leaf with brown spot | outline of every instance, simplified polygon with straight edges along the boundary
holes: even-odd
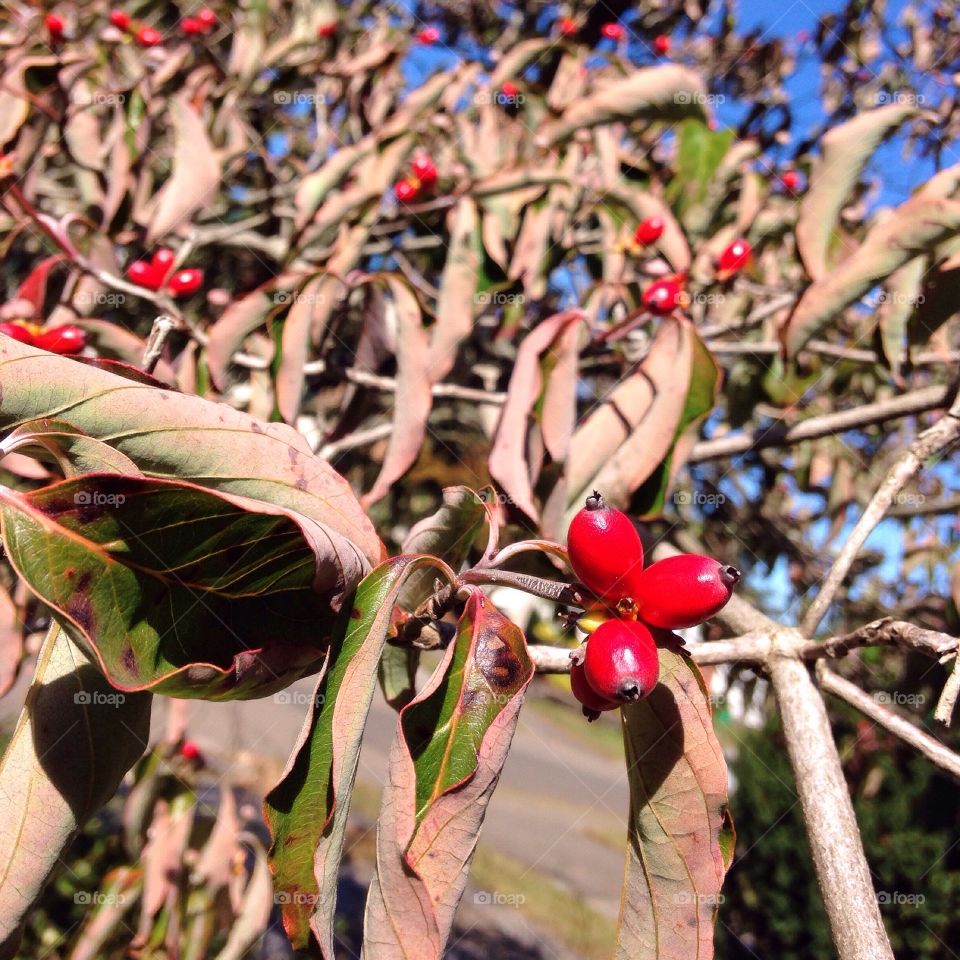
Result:
[[[510,745],[525,690],[534,672],[521,630],[500,614],[479,589],[472,590],[460,621],[457,635],[425,689],[401,712],[390,756],[390,771],[379,820],[377,840],[377,874],[368,892],[364,930],[366,953],[377,960],[440,960],[467,880],[468,870],[488,803],[497,782]]]
[[[271,862],[277,890],[281,897],[284,928],[296,948],[306,948],[311,942],[311,931],[325,959],[333,960],[333,926],[338,868],[364,724],[377,683],[377,669],[392,620],[392,612],[403,587],[411,575],[444,573],[441,563],[432,557],[406,555],[391,560],[375,569],[360,585],[352,604],[352,615],[342,618],[327,667],[317,684],[309,713],[283,776],[265,799],[265,817],[272,833]]]
[[[696,665],[680,651],[680,638],[664,633],[660,645],[660,681],[647,698],[622,710],[630,795],[628,862],[622,898],[616,960],[631,960],[640,956],[654,960],[710,960],[713,956],[714,926],[723,880],[732,858],[734,834],[727,808],[728,796],[726,763],[712,726],[708,692]]]
[[[261,502],[217,493],[191,484],[112,474],[91,474],[21,495],[0,487],[0,518],[8,560],[33,592],[45,602],[66,632],[102,669],[114,687],[126,691],[154,690],[176,696],[217,700],[265,696],[321,668],[334,629],[336,603],[353,592],[363,566],[352,544],[312,519]]]

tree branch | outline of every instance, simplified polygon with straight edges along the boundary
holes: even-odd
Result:
[[[956,396],[949,411],[937,422],[917,436],[908,449],[896,460],[861,516],[833,564],[818,594],[801,623],[801,632],[808,636],[814,632],[828,609],[868,536],[882,519],[894,498],[921,468],[927,458],[948,448],[960,438],[960,396]]]
[[[919,751],[941,769],[960,781],[960,756],[906,719],[850,681],[830,670],[821,664],[818,671],[820,683],[823,689],[845,701],[888,731]]]
[[[893,960],[893,955],[883,924],[859,830],[823,699],[806,664],[792,657],[773,655],[770,666],[770,677],[781,714],[788,751],[795,777],[816,872],[839,960]]]
[[[854,428],[867,426],[942,407],[951,395],[951,388],[947,386],[931,386],[891,399],[807,420],[786,428],[780,422],[751,435],[740,434],[699,442],[692,449],[688,462],[695,463],[775,447],[787,446],[802,441],[840,433]]]

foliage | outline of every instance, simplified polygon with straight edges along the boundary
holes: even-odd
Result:
[[[0,828],[0,954],[9,953],[61,850],[140,757],[153,695],[218,699],[264,696],[313,674],[317,692],[286,771],[267,799],[274,895],[263,848],[246,837],[242,886],[209,868],[194,887],[170,882],[168,872],[204,855],[193,834],[194,796],[158,771],[169,758],[149,753],[132,774],[156,832],[132,844],[102,890],[143,882],[136,946],[241,956],[278,905],[294,947],[332,958],[336,879],[363,728],[378,678],[398,715],[377,839],[377,871],[367,903],[365,956],[442,956],[482,824],[539,654],[481,588],[504,584],[561,604],[570,622],[599,603],[570,578],[560,537],[591,489],[641,519],[650,544],[682,532],[698,549],[746,570],[758,604],[781,623],[731,614],[728,631],[774,637],[777,657],[804,658],[795,631],[811,590],[850,561],[842,589],[823,592],[833,635],[885,614],[943,632],[959,528],[948,521],[957,474],[940,455],[953,441],[960,167],[941,167],[960,120],[943,78],[953,69],[957,25],[936,10],[907,7],[895,30],[880,5],[852,2],[821,18],[813,35],[786,41],[741,28],[727,6],[713,16],[697,2],[577,4],[569,31],[554,4],[241,2],[183,21],[174,5],[139,1],[119,23],[104,0],[49,10],[15,2],[0,34],[0,244],[5,266],[0,314],[1,691],[30,656],[24,638],[48,628],[33,683],[2,767],[10,824]],[[713,918],[731,853],[725,767],[698,667],[673,638],[662,639],[656,691],[623,712],[631,797],[619,954],[650,948],[660,959],[713,955]],[[903,478],[882,528],[881,552],[833,561],[858,513],[887,475]],[[907,443],[937,416],[946,427],[918,482],[899,459]],[[911,196],[897,195],[878,175],[893,157],[891,140],[923,166]],[[812,129],[801,122],[793,79],[819,68],[819,111]],[[896,684],[898,661],[872,636],[846,673],[870,664]],[[677,309],[648,309],[643,294],[657,278],[676,286]],[[445,649],[431,678],[417,685],[419,650]],[[651,217],[663,221],[659,239],[644,247],[633,231]],[[732,241],[753,252],[744,269],[721,266]],[[820,693],[802,668],[800,696],[820,708]],[[814,840],[824,820],[808,802],[804,818]],[[797,778],[802,735],[786,731]],[[906,931],[904,949],[928,950],[921,933]],[[236,824],[221,838],[239,864]],[[81,751],[67,737],[74,721],[85,731]],[[765,801],[741,784],[746,810]],[[819,753],[840,767],[832,740]],[[30,854],[46,831],[45,856]]]

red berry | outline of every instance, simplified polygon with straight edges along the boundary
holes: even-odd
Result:
[[[636,701],[646,697],[657,683],[659,672],[659,659],[654,638],[646,626],[636,621],[610,620],[600,626],[588,639],[583,664],[585,677],[593,691],[603,699],[622,702]]]
[[[662,34],[655,37],[653,42],[655,51],[660,55],[665,56],[670,52],[671,42],[669,35]]]
[[[177,272],[171,277],[167,285],[170,292],[174,297],[187,296],[193,294],[202,286],[204,274],[201,269],[185,269]]]
[[[136,261],[127,268],[126,273],[127,278],[132,282],[151,290],[158,290],[162,284],[163,278],[153,264],[145,261]]]
[[[582,706],[584,715],[589,720],[595,720],[601,712],[618,708],[621,704],[617,701],[605,699],[597,694],[589,684],[586,678],[584,666],[575,662],[571,664],[570,677],[571,690],[574,696]]]
[[[136,33],[135,38],[138,44],[144,47],[152,47],[162,43],[162,36],[157,30],[149,26],[142,26]]]
[[[196,19],[204,30],[205,32],[214,28],[218,22],[217,16],[213,10],[209,8],[202,8],[196,15]]]
[[[328,38],[332,36],[336,33],[338,26],[337,21],[329,21],[318,26],[317,31],[318,37],[323,38]]]
[[[172,269],[176,260],[176,255],[174,251],[168,248],[158,248],[151,260],[151,266],[158,283],[158,288],[161,287]]]
[[[609,22],[602,25],[601,30],[602,37],[616,41],[622,40],[625,35],[625,30],[621,24],[613,22]]]
[[[501,87],[501,94],[507,98],[513,98],[517,96],[519,92],[519,89],[517,85],[511,81],[505,81]]]
[[[558,28],[561,35],[565,37],[571,37],[576,35],[578,31],[578,26],[575,20],[569,17],[563,17],[558,22]]]
[[[737,568],[723,564],[709,557],[695,554],[682,554],[658,561],[647,568],[638,579],[632,596],[637,604],[639,617],[652,626],[667,629],[679,629],[696,625],[712,617],[728,602],[741,575]]]
[[[199,35],[205,30],[197,18],[187,17],[181,20],[179,25],[182,33],[186,35]]]
[[[74,354],[80,352],[86,344],[86,334],[84,330],[74,325],[61,325],[42,331],[34,340],[34,346],[58,354]]]
[[[394,186],[394,192],[396,199],[402,203],[407,203],[417,198],[419,189],[419,184],[410,180],[405,179],[397,182]]]
[[[667,315],[677,308],[685,305],[686,299],[681,285],[674,278],[663,278],[652,283],[644,291],[642,297],[642,304],[655,315]]]
[[[568,530],[567,545],[571,566],[582,583],[599,596],[614,601],[632,595],[632,585],[643,570],[643,548],[638,532],[626,514],[614,508],[607,507],[602,496],[596,491],[587,499],[585,507],[575,515]]]
[[[112,25],[119,29],[124,31],[129,28],[131,20],[129,14],[122,10],[112,10],[109,15],[109,20]]]
[[[800,176],[795,170],[787,170],[780,175],[781,182],[785,190],[792,192],[796,192],[800,185]]]
[[[180,756],[189,761],[194,762],[201,758],[201,752],[197,744],[191,740],[187,740],[182,743],[179,750]]]
[[[437,43],[441,38],[440,30],[434,26],[428,26],[418,32],[417,37],[418,42],[425,45],[431,45]]]
[[[750,244],[744,239],[738,238],[728,245],[718,258],[717,263],[717,275],[719,279],[725,279],[739,272],[749,262],[752,252]]]
[[[62,40],[64,35],[65,25],[63,18],[55,14],[50,14],[45,17],[45,25],[50,38],[54,40]]]
[[[641,221],[636,228],[634,235],[634,242],[639,245],[646,246],[653,244],[662,236],[665,226],[664,219],[659,216],[652,216]]]
[[[432,187],[437,182],[438,176],[437,169],[431,157],[425,154],[419,156],[414,159],[411,165],[411,171],[413,175],[420,183],[424,187]]]
[[[31,331],[24,325],[16,321],[0,323],[0,332],[20,342],[30,345],[34,345],[35,339]]]

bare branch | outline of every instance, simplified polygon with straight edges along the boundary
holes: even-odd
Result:
[[[155,318],[146,346],[141,363],[143,370],[148,373],[153,372],[162,354],[167,339],[172,331],[177,328],[177,322],[173,317],[166,315],[161,315]]]
[[[854,428],[867,426],[942,407],[952,392],[949,386],[930,386],[891,399],[803,421],[791,427],[778,423],[753,435],[738,434],[700,442],[693,447],[687,462],[695,463],[773,447],[783,447],[802,441],[840,433]]]
[[[960,756],[902,716],[864,691],[860,687],[821,665],[818,673],[822,688],[847,702],[888,731],[919,751],[941,769],[960,781]]]
[[[884,927],[849,793],[823,699],[806,664],[794,658],[775,655],[771,662],[771,680],[781,713],[788,751],[795,777],[817,876],[839,960],[893,960],[893,955]]]
[[[960,438],[960,396],[957,396],[947,413],[937,422],[917,436],[908,449],[896,460],[860,518],[833,564],[820,591],[802,621],[801,632],[808,636],[814,632],[828,609],[868,536],[882,519],[894,498],[921,468],[927,458],[948,448]]]
[[[830,657],[842,657],[852,650],[861,647],[890,645],[926,654],[938,658],[957,651],[960,639],[941,632],[921,628],[911,623],[887,617],[872,622],[852,632],[823,641],[807,641],[799,650],[800,656],[805,658]]]
[[[960,658],[955,657],[950,675],[943,689],[934,714],[934,719],[947,727],[951,725],[953,714],[957,700],[960,695]]]

